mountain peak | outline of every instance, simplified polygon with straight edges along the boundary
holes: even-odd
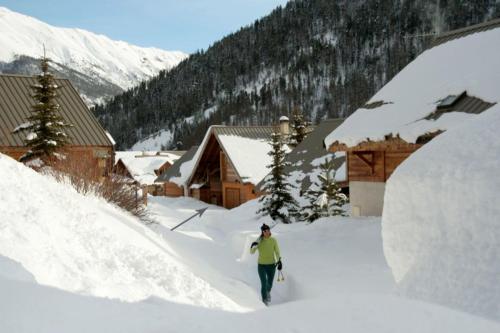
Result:
[[[20,56],[39,58],[43,53],[43,46],[45,46],[47,56],[57,63],[89,76],[106,80],[122,88],[127,89],[157,74],[160,70],[169,69],[175,66],[189,55],[179,51],[167,51],[152,47],[146,48],[133,45],[123,41],[115,41],[104,35],[77,28],[68,28],[54,27],[35,18],[18,13],[4,7],[0,7],[0,56],[0,62],[8,63],[14,61]]]

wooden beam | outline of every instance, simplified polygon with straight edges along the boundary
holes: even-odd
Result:
[[[363,161],[371,170],[371,175],[375,174],[374,173],[375,162],[374,153],[373,151],[369,152],[363,151],[357,151],[353,152],[353,156],[354,155]],[[371,157],[371,161],[367,159],[364,155],[368,155]]]
[[[386,172],[386,151],[383,151],[383,177],[385,183],[387,181]]]

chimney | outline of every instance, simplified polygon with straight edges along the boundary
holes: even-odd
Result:
[[[280,126],[280,133],[285,136],[287,136],[290,134],[289,123],[289,118],[285,116],[281,116],[279,120]]]

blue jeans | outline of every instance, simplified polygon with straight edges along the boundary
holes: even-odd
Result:
[[[258,272],[261,283],[261,291],[262,301],[266,304],[270,302],[270,293],[272,286],[275,273],[276,265],[274,264],[270,264],[266,265],[258,264]]]

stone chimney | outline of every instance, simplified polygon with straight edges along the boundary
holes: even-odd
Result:
[[[287,136],[290,134],[289,122],[289,118],[285,116],[281,116],[279,120],[280,126],[280,132],[282,135]]]

